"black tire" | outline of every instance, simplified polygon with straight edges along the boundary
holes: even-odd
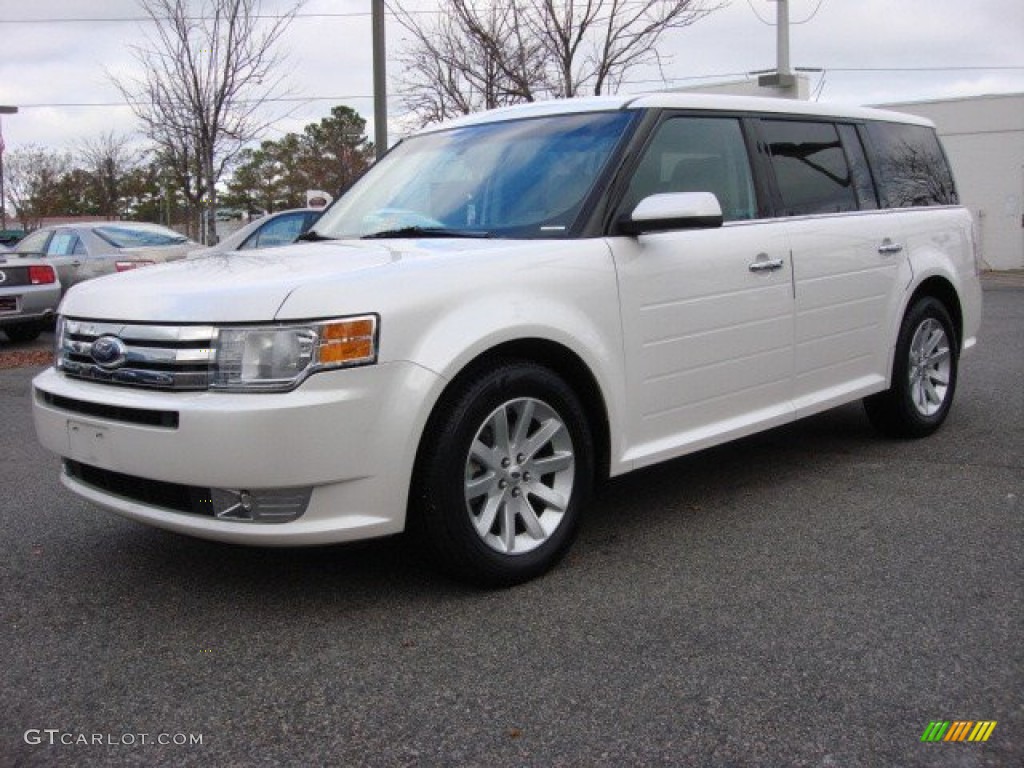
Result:
[[[590,496],[594,478],[594,454],[592,436],[584,408],[573,390],[552,370],[526,361],[501,363],[495,369],[472,376],[444,397],[429,422],[420,449],[410,497],[410,531],[429,559],[442,570],[461,580],[483,587],[510,586],[537,577],[554,566],[562,558],[576,536],[581,510]],[[500,438],[503,423],[507,439]]]
[[[2,329],[12,343],[25,343],[33,341],[38,338],[42,331],[41,326],[37,323],[32,322],[6,326]]]
[[[905,315],[896,345],[891,385],[888,390],[864,399],[864,406],[872,425],[884,435],[900,438],[920,438],[934,433],[945,421],[952,403],[957,383],[959,349],[954,326],[944,305],[934,297],[923,297],[916,302]]]

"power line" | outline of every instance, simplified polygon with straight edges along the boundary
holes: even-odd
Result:
[[[957,71],[991,71],[1014,70],[1024,70],[1024,65],[998,65],[996,66],[940,66],[918,67],[822,67],[830,72],[934,72]]]
[[[825,0],[818,0],[818,4],[808,17],[800,21],[792,22],[791,21],[791,25],[802,25],[807,23],[814,19],[818,14],[824,4]]]
[[[117,16],[115,17],[60,17],[12,19],[0,18],[0,24],[100,23],[148,23],[158,21],[174,21],[172,17],[161,16],[157,17],[145,16]],[[276,20],[291,19],[344,18],[369,17],[373,14],[369,11],[352,11],[350,12],[301,12],[293,14],[255,14],[250,18]],[[386,7],[385,15],[396,18],[400,15],[416,16],[425,15],[440,15],[445,13],[443,9],[404,11],[399,14]],[[200,15],[183,17],[188,21],[214,20],[214,17]],[[634,1],[623,3],[623,8],[634,7],[643,3]]]
[[[806,18],[799,21],[791,21],[789,25],[796,26],[806,24],[815,18],[818,14],[826,0],[818,0],[817,6]],[[777,26],[776,23],[768,19],[763,18],[753,5],[752,0],[746,0],[750,9],[761,23],[770,26]],[[777,2],[779,0],[769,0]]]
[[[39,24],[62,23],[119,23],[167,21],[174,20],[169,17],[129,16],[120,17],[74,17],[7,19],[0,19],[0,24]],[[257,14],[250,18],[261,19],[280,20],[285,19],[370,17],[372,13],[368,12],[338,12],[300,13],[292,15],[282,14]],[[439,10],[406,11],[410,15],[419,15],[440,14]],[[196,16],[183,17],[188,21],[194,21],[213,20],[214,17]],[[393,12],[387,11],[388,15],[394,16]]]
[[[313,101],[340,101],[364,99],[372,99],[373,95],[345,95],[341,96],[312,96],[276,97],[257,99],[244,99],[234,100],[239,104],[270,103],[299,103]],[[18,104],[19,109],[48,108],[104,108],[108,107],[123,108],[132,107],[131,103],[123,101],[115,102],[59,102]]]
[[[0,18],[0,24],[87,24],[172,22],[173,18],[165,16],[61,16],[46,18]],[[371,16],[370,11],[354,10],[334,13],[296,13],[290,15],[286,13],[256,13],[251,18],[270,18],[276,20],[287,18],[346,18],[358,16]],[[212,22],[215,16],[183,16],[187,22]],[[411,10],[402,12],[414,16],[428,15],[441,13],[441,10]],[[392,16],[397,15],[388,9],[387,15]]]
[[[821,67],[822,71],[831,73],[884,72],[912,72],[925,73],[929,72],[988,71],[1024,71],[1024,65],[976,66],[961,66],[942,67]],[[320,101],[336,101],[369,100],[373,98],[372,94],[350,94],[346,95],[327,95],[280,97],[255,100],[241,100],[237,103],[249,104],[254,103],[298,103]],[[625,80],[621,85],[636,85],[665,84],[746,76],[750,72],[728,72],[724,73],[677,77]],[[112,102],[50,102],[22,103],[18,105],[20,109],[66,108],[127,108],[131,106],[128,102],[122,101]],[[410,95],[410,92],[397,91],[395,95],[401,97]]]

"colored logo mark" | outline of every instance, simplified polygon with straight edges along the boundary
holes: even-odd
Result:
[[[921,742],[936,742],[940,741],[955,742],[969,741],[974,742],[983,742],[989,739],[997,723],[996,721],[931,721],[920,738]]]

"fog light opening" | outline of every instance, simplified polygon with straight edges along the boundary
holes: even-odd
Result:
[[[264,523],[280,523],[293,521],[306,512],[313,488],[291,488],[289,489],[268,489],[255,491],[244,489],[212,489],[211,496],[214,515],[218,519]]]

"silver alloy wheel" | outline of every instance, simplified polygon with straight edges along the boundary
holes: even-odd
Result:
[[[476,533],[488,547],[502,554],[518,555],[534,550],[548,540],[561,523],[571,498],[575,472],[575,458],[572,440],[567,427],[558,413],[542,401],[530,398],[521,398],[506,402],[491,413],[476,433],[467,456],[464,487],[466,507]]]
[[[949,339],[942,324],[934,318],[927,318],[917,328],[910,344],[909,377],[910,393],[915,408],[922,416],[932,416],[941,408],[946,399],[950,379],[951,365],[951,356]]]

